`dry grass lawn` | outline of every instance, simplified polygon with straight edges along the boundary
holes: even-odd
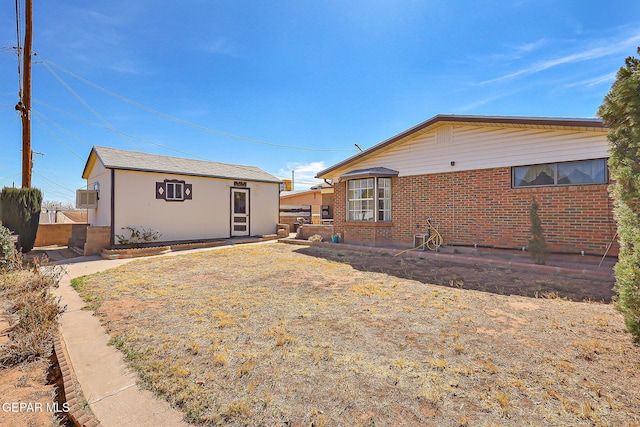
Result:
[[[63,422],[64,414],[51,412],[52,407],[58,398],[54,372],[51,365],[52,340],[57,332],[57,317],[64,310],[58,306],[58,301],[49,293],[50,287],[56,287],[62,273],[60,269],[46,267],[39,264],[38,270],[32,266],[6,271],[0,270],[0,426],[12,426],[46,427],[68,425]],[[20,408],[20,404],[27,405]]]
[[[640,351],[625,333],[622,318],[611,304],[576,302],[559,299],[539,299],[436,286],[383,273],[354,270],[349,264],[301,253],[305,247],[282,244],[269,244],[234,247],[179,256],[136,261],[103,273],[74,280],[74,284],[90,306],[99,314],[115,345],[123,351],[129,364],[137,371],[144,385],[184,411],[187,420],[204,425],[404,426],[563,425],[627,426],[640,425]],[[337,248],[331,258],[338,259],[342,256]],[[363,251],[361,256],[380,257]]]

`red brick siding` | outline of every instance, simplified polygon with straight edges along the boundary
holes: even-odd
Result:
[[[515,189],[511,189],[511,168],[489,169],[392,178],[392,222],[372,224],[345,222],[345,182],[335,184],[335,207],[334,224],[337,232],[342,232],[346,241],[407,245],[413,243],[413,235],[426,232],[426,218],[431,218],[446,242],[451,244],[488,246],[506,248],[518,248],[526,246],[531,237],[529,211],[534,195],[540,207],[539,213],[550,249],[563,252],[603,254],[616,231],[612,210],[613,204],[607,193],[607,185],[592,185]],[[616,245],[609,254],[618,254]]]

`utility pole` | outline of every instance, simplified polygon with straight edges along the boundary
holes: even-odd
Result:
[[[31,66],[32,44],[33,35],[32,32],[32,17],[33,13],[32,0],[25,0],[25,25],[24,48],[22,53],[23,67],[23,85],[19,107],[22,117],[22,137],[23,141],[22,156],[22,188],[31,188],[32,164],[31,135]]]

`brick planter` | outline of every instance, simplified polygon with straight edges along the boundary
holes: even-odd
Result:
[[[102,248],[102,257],[106,259],[124,259],[140,257],[144,257],[165,254],[171,252],[171,246],[161,246],[159,247],[140,248],[120,249],[110,249]]]

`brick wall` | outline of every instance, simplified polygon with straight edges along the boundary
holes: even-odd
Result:
[[[44,224],[39,224],[34,245],[36,247],[56,245],[66,246],[68,240],[72,234],[72,228],[73,224],[69,223],[51,224],[46,223]]]
[[[84,256],[100,254],[102,252],[102,248],[110,246],[111,230],[110,226],[89,226],[87,229],[86,242],[84,246]]]
[[[511,168],[495,168],[489,169],[403,177],[393,177],[392,182],[392,223],[354,223],[345,221],[345,182],[335,184],[335,207],[334,224],[337,232],[343,232],[345,241],[407,245],[413,244],[413,234],[427,233],[426,218],[430,218],[443,236],[445,243],[451,244],[488,246],[506,248],[519,248],[527,245],[531,237],[529,211],[534,196],[540,207],[538,212],[542,222],[546,239],[551,250],[565,252],[603,254],[616,231],[612,210],[613,204],[607,193],[607,185],[593,185],[516,189],[511,189]],[[618,248],[615,244],[608,254],[617,254]]]
[[[317,234],[322,236],[324,242],[331,242],[334,228],[332,225],[324,225],[306,224],[299,228],[298,229],[296,238],[306,240],[310,237]]]

